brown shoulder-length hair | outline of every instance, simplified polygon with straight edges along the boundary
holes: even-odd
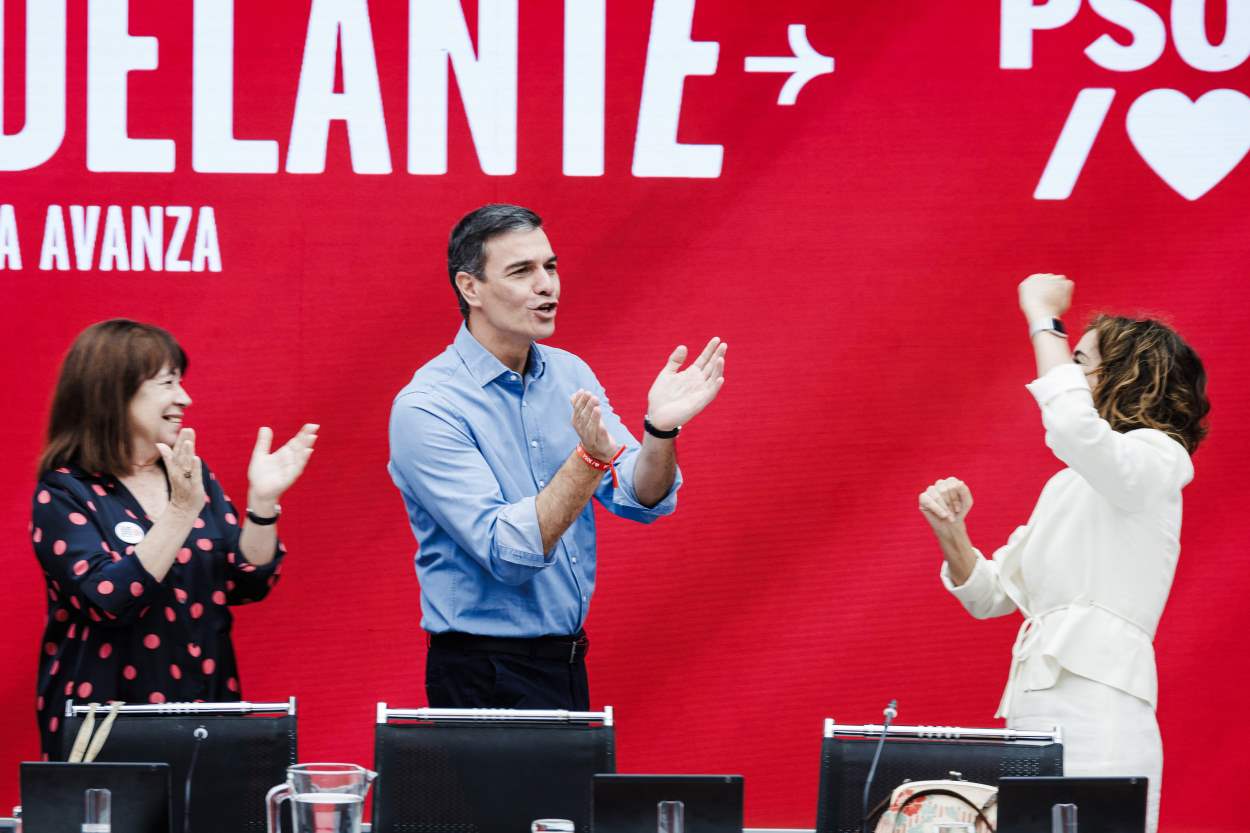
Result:
[[[1198,355],[1173,329],[1159,321],[1101,314],[1087,328],[1096,332],[1101,360],[1093,396],[1098,412],[1117,432],[1153,427],[1179,441],[1192,455],[1208,431],[1204,420],[1211,408],[1206,393],[1206,372]]]
[[[129,422],[129,404],[142,383],[155,376],[166,366],[185,374],[188,364],[187,355],[167,331],[156,326],[124,319],[112,319],[89,326],[73,342],[62,364],[51,407],[46,443],[39,461],[39,477],[58,467],[74,464],[87,471],[108,473],[119,476],[128,472],[132,464],[131,432]]]

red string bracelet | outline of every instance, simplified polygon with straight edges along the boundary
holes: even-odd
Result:
[[[599,471],[606,471],[611,472],[613,487],[615,488],[619,487],[619,481],[615,465],[616,461],[621,457],[625,449],[624,444],[609,461],[603,461],[589,454],[580,442],[576,447],[576,452],[585,463],[591,467]]]

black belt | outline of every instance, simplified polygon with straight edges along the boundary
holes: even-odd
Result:
[[[582,631],[571,636],[546,636],[531,638],[521,638],[481,636],[459,632],[449,632],[429,634],[428,645],[435,648],[505,654],[542,659],[562,659],[572,664],[588,655],[589,637]]]

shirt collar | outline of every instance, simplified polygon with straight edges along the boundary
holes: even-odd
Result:
[[[503,374],[512,372],[476,339],[468,329],[466,323],[462,323],[452,345],[474,379],[482,388]],[[545,360],[537,344],[531,343],[529,359],[527,363],[527,375],[536,378],[541,376],[545,369]]]

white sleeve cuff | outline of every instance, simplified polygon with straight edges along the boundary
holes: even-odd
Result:
[[[951,576],[949,565],[944,559],[940,571],[940,577],[943,584],[949,592],[966,605],[992,596],[994,591],[992,569],[980,551],[974,548],[976,559],[973,570],[966,581],[961,585],[955,585]]]

